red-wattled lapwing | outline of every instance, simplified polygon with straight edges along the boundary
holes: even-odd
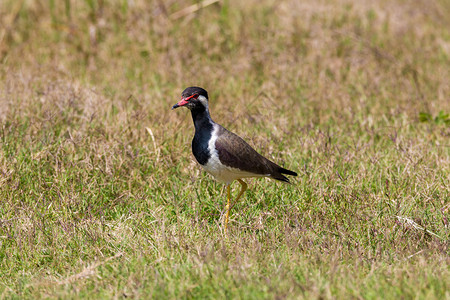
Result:
[[[192,143],[192,150],[196,159],[201,166],[217,180],[225,183],[227,187],[227,199],[226,212],[224,224],[224,229],[226,234],[230,211],[234,205],[240,198],[247,188],[247,184],[241,179],[252,177],[267,177],[286,182],[290,180],[282,174],[297,176],[297,173],[283,168],[258,153],[240,137],[224,128],[211,119],[208,107],[208,96],[207,91],[199,87],[188,87],[182,92],[182,96],[180,101],[171,108],[173,109],[184,106],[188,108],[191,112],[195,128],[195,133]],[[238,180],[242,187],[235,201],[231,205],[230,185],[234,180]]]

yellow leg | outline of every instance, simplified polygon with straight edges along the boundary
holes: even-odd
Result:
[[[228,184],[227,187],[227,204],[225,210],[226,208],[226,213],[225,217],[224,226],[225,235],[227,235],[227,227],[229,219],[230,208],[231,198],[230,184]]]
[[[230,210],[232,209],[237,202],[241,197],[246,190],[247,190],[248,186],[243,180],[239,179],[237,179],[241,185],[241,190],[237,197],[234,201],[230,208]]]
[[[231,201],[231,198],[230,185],[227,186],[227,199],[226,212],[224,226],[225,235],[227,235],[227,228],[229,219],[229,215],[231,210],[240,198],[247,188],[248,187],[246,183],[240,179],[238,179],[238,180],[241,185],[241,189],[237,197],[234,201],[233,204],[230,205]]]

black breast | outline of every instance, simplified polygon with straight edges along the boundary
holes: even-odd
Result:
[[[194,155],[196,159],[201,165],[205,165],[208,161],[210,157],[210,154],[208,148],[208,144],[212,134],[213,125],[209,123],[202,126],[201,130],[196,129],[194,137],[192,141],[192,150]]]

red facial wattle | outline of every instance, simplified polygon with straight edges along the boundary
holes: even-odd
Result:
[[[198,94],[194,94],[190,96],[189,97],[183,98],[176,104],[171,108],[173,109],[184,106],[188,104],[190,99],[196,99],[198,98]]]

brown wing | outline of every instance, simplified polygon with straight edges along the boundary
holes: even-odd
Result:
[[[222,127],[220,127],[215,145],[218,152],[221,163],[227,166],[258,175],[264,175],[272,177],[272,178],[284,181],[289,181],[286,177],[281,174],[284,169],[261,155],[257,152],[247,143],[240,137]]]

